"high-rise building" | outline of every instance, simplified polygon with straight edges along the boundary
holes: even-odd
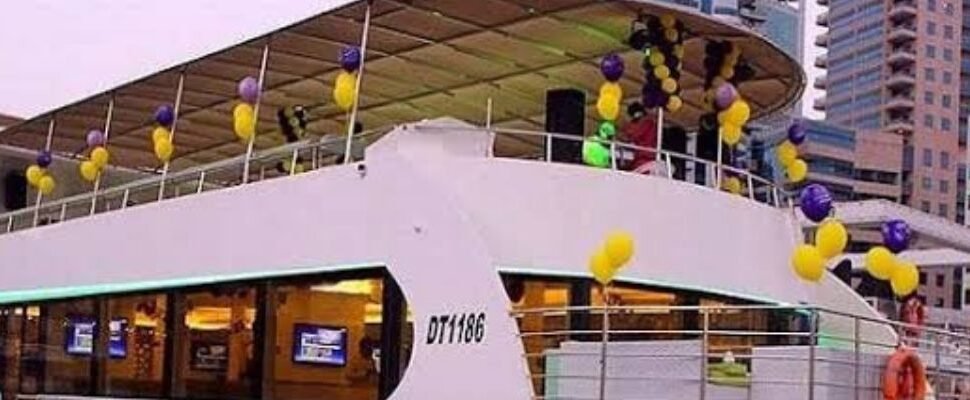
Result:
[[[885,152],[880,156],[887,158],[899,157],[902,161],[899,181],[902,203],[951,219],[957,219],[963,209],[957,207],[959,162],[962,158],[959,143],[960,129],[962,5],[945,0],[817,0],[830,8],[818,18],[819,25],[828,26],[828,31],[816,38],[816,44],[827,48],[827,53],[816,61],[828,71],[815,83],[826,90],[826,96],[815,101],[815,108],[825,111],[828,122],[854,129],[858,139],[891,135],[901,136],[901,149],[893,154]]]
[[[768,0],[753,0],[753,14],[760,18],[762,22],[758,23],[756,30],[761,33],[789,55],[797,59],[799,55],[800,36],[798,29],[792,29],[799,26],[799,10],[794,7],[786,1]]]

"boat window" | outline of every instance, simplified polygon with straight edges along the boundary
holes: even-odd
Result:
[[[149,295],[121,296],[108,299],[105,313],[101,315],[99,334],[103,339],[98,340],[98,354],[104,373],[104,393],[109,396],[133,398],[140,397],[161,397],[164,393],[163,384],[165,337],[167,311],[165,294]]]
[[[45,305],[42,320],[43,354],[44,374],[43,393],[82,395],[92,394],[92,360],[94,356],[95,334],[97,327],[97,318],[94,301],[89,299],[57,302]]]
[[[569,340],[569,335],[527,335],[530,333],[565,331],[569,329],[572,318],[574,326],[586,322],[586,315],[569,315],[564,311],[571,301],[571,283],[563,280],[546,279],[522,276],[503,276],[503,282],[513,310],[525,312],[517,317],[519,331],[526,335],[522,337],[529,369],[531,373],[534,388],[537,394],[543,394],[545,363],[542,356],[546,349],[559,347],[562,341]]]

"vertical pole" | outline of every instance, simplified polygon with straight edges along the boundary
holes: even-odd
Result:
[[[965,185],[964,192],[962,193],[964,205],[964,226],[970,226],[970,115],[967,118],[967,127],[966,132],[964,132],[966,145],[964,149],[965,155],[965,166],[964,171]]]
[[[61,207],[58,221],[62,222],[66,219],[67,207],[67,203],[65,202],[64,204],[63,202]]]
[[[815,388],[815,373],[817,329],[818,318],[817,309],[812,309],[809,323],[810,333],[809,339],[810,341],[809,345],[808,376],[808,400],[814,400],[815,396],[814,390]]]
[[[295,175],[296,171],[297,160],[298,158],[299,150],[298,148],[294,148],[294,149],[291,156],[290,165],[290,169],[289,174],[290,176]]]
[[[493,100],[490,96],[487,100],[486,118],[485,122],[485,126],[487,130],[491,129],[492,116],[493,108]]]
[[[185,76],[185,70],[184,68],[180,71],[179,75],[173,112],[174,117],[173,120],[170,135],[170,140],[174,142],[179,116],[179,112],[183,93]],[[159,185],[158,199],[159,201],[163,200],[165,187],[166,178],[168,174],[170,166],[170,162],[166,161],[163,166],[162,175]]]
[[[602,285],[602,292],[604,305],[603,310],[601,337],[600,369],[599,394],[598,400],[604,400],[606,391],[607,361],[607,353],[609,338],[609,298],[608,294],[609,290],[609,284],[605,285]]]
[[[552,147],[553,137],[549,132],[545,132],[545,156],[546,162],[552,162]]]
[[[618,155],[617,150],[615,137],[610,142],[610,155],[611,169],[614,171],[618,169],[617,162]]]
[[[11,232],[13,228],[14,216],[12,215],[11,214],[8,218],[6,226],[6,232],[9,233]]]
[[[361,59],[360,68],[357,74],[355,85],[355,95],[351,110],[347,124],[347,136],[344,157],[344,164],[349,164],[351,160],[351,154],[354,129],[357,117],[360,95],[360,91],[364,74],[367,45],[369,33],[371,14],[371,3],[369,0],[365,9],[364,23],[361,41]]]
[[[663,139],[664,112],[664,107],[657,107],[657,129],[656,136],[657,140],[656,143],[655,160],[658,164],[661,160],[661,154]]]
[[[754,183],[750,170],[749,170],[746,175],[747,179],[747,185],[748,189],[749,199],[753,200],[755,199],[754,188]]]
[[[48,152],[50,151],[52,144],[53,135],[55,130],[56,122],[56,116],[52,115],[49,123],[47,136],[44,150]],[[43,198],[43,194],[38,190],[35,203],[33,219],[32,226],[35,227],[37,226],[39,221],[40,207],[42,203]]]
[[[701,368],[700,391],[699,400],[706,400],[706,391],[708,363],[709,341],[710,317],[707,308],[701,308],[702,318],[701,358]]]
[[[112,94],[108,101],[107,112],[104,125],[104,146],[107,147],[113,115],[114,103],[114,94]],[[90,210],[90,215],[94,215],[96,210],[97,197],[101,182],[103,172],[99,171],[94,183],[92,194]]]
[[[201,171],[200,173],[199,180],[197,188],[196,193],[202,193],[204,189],[205,180],[206,176],[206,171]]]
[[[723,168],[722,170],[723,148],[723,135],[719,129],[717,145],[717,159],[715,165],[715,189],[720,190],[721,186],[722,176]]]
[[[255,122],[254,133],[248,141],[243,170],[242,179],[242,184],[249,183],[250,163],[254,149],[255,138],[258,133],[259,117],[259,111],[261,103],[263,89],[265,82],[265,75],[267,67],[270,48],[269,37],[264,45],[258,77],[258,90],[254,108]]]
[[[941,369],[941,363],[940,334],[937,332],[933,332],[934,358],[934,368],[936,375],[932,381],[933,392],[937,399],[939,397],[940,391]]]
[[[315,170],[320,167],[319,166],[319,146],[314,146],[311,151],[312,162],[311,163],[311,169]]]
[[[853,317],[854,321],[854,384],[854,400],[860,400],[861,393],[860,392],[860,384],[861,376],[860,378],[861,356],[861,320],[856,316]]]

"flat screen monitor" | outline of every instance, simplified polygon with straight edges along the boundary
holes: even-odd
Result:
[[[128,322],[127,318],[116,317],[111,319],[109,323],[109,341],[108,346],[110,358],[119,359],[124,359],[127,355],[127,334]]]
[[[345,366],[347,362],[347,327],[333,327],[309,324],[294,324],[293,350],[292,359],[294,363],[333,366]]]
[[[192,341],[190,345],[191,357],[191,369],[200,371],[223,372],[228,370],[229,349],[227,342]]]
[[[94,340],[95,334],[96,322],[94,318],[87,316],[68,316],[65,335],[65,352],[71,355],[88,356],[93,354]]]

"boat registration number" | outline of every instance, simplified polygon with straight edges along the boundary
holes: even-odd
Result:
[[[486,313],[480,313],[455,314],[447,315],[439,315],[431,316],[428,326],[427,344],[474,344],[481,343],[485,337],[486,327]]]

